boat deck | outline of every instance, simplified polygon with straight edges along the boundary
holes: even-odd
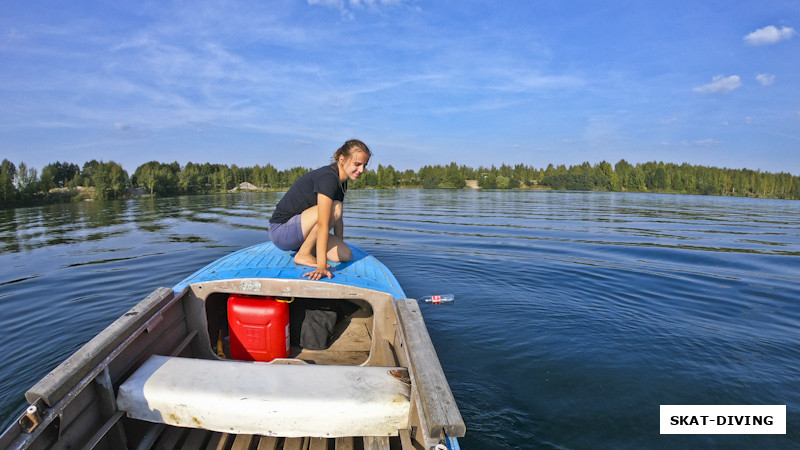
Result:
[[[162,426],[160,432],[153,444],[149,449],[170,450],[174,449],[189,450],[203,449],[208,450],[326,450],[415,449],[407,435],[399,437],[375,437],[301,438],[287,438],[212,432],[204,430]]]
[[[300,266],[294,263],[293,254],[277,249],[270,241],[243,249],[221,258],[192,274],[174,287],[175,292],[179,292],[190,284],[221,280],[249,278],[295,280],[302,279],[302,275],[311,269],[306,266]],[[343,286],[352,286],[376,290],[390,294],[396,299],[405,298],[405,293],[392,273],[378,260],[357,247],[351,245],[352,259],[346,263],[329,261],[332,270],[336,275],[331,279],[325,279],[325,283]]]

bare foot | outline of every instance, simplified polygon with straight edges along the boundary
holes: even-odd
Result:
[[[316,256],[309,254],[304,254],[298,253],[295,255],[294,262],[298,265],[303,265],[312,267],[317,268],[317,263]],[[326,264],[327,269],[331,267],[330,264]]]
[[[302,254],[298,252],[295,256],[294,261],[297,265],[303,265],[307,266],[316,267],[317,265],[316,257],[311,254],[305,253],[307,254]]]

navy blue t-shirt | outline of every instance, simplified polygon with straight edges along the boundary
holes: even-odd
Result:
[[[333,164],[309,172],[300,177],[290,188],[284,196],[278,203],[269,223],[285,223],[294,216],[317,204],[317,194],[320,193],[334,200],[344,201],[345,194],[347,187],[347,180],[342,184],[339,179],[338,167]]]

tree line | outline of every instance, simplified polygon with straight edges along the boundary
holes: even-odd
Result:
[[[588,162],[571,166],[550,164],[544,169],[521,164],[473,168],[457,164],[425,166],[416,171],[410,169],[403,171],[396,170],[391,165],[368,169],[358,180],[350,182],[350,188],[420,188],[429,189],[440,188],[461,189],[474,186],[485,189],[545,189],[647,192],[796,199],[800,199],[800,177],[789,174],[658,162],[634,164],[621,160],[613,166],[605,161],[593,165]],[[100,199],[115,199],[144,193],[156,196],[188,195],[227,192],[246,182],[265,190],[285,190],[310,169],[301,167],[279,170],[270,164],[242,168],[235,165],[188,163],[182,167],[177,161],[169,164],[153,161],[140,165],[131,176],[118,163],[93,160],[81,165],[59,161],[48,165],[39,172],[22,162],[17,166],[5,158],[0,166],[0,208],[89,198]]]

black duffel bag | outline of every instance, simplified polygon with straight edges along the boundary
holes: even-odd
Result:
[[[352,314],[358,307],[349,301],[333,300],[297,299],[290,304],[290,331],[291,343],[310,350],[323,350],[328,348],[337,323],[344,319],[346,315]]]

